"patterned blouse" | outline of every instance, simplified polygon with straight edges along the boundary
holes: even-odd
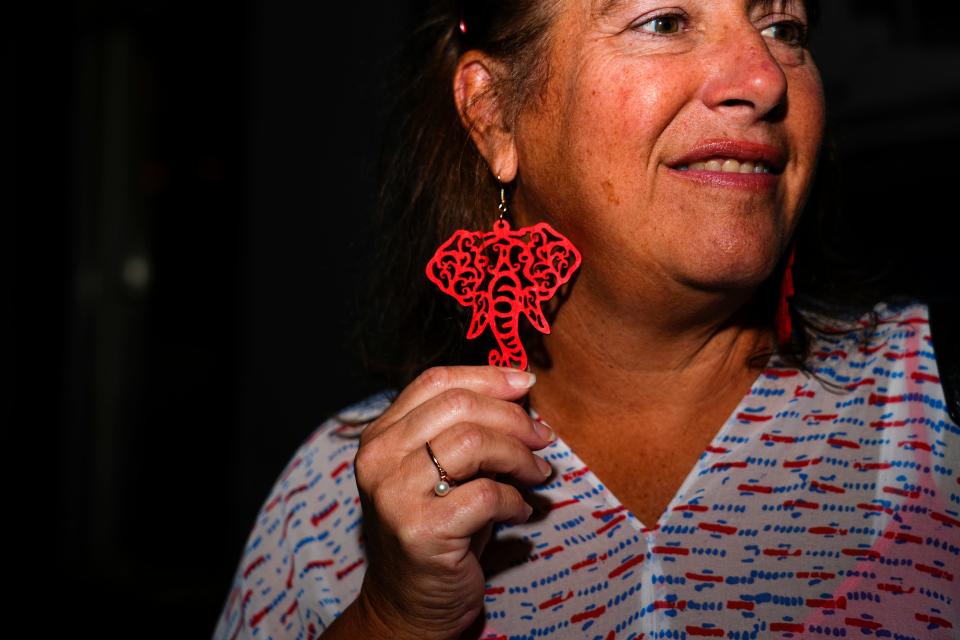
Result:
[[[649,638],[844,638],[948,639],[960,637],[960,430],[947,414],[924,303],[880,303],[874,309],[880,321],[875,331],[851,329],[816,338],[811,367],[819,378],[836,383],[838,390],[781,363],[775,355],[701,455],[657,523],[640,523],[560,438],[540,452],[556,469],[529,502],[546,505],[524,525],[498,524],[483,556],[486,582],[483,639],[546,638],[632,639]],[[351,407],[319,426],[299,449],[271,491],[256,520],[214,633],[214,639],[313,640],[356,598],[365,569],[362,514],[352,466],[362,428],[385,409],[395,394],[387,391]],[[854,325],[868,327],[868,315]]]

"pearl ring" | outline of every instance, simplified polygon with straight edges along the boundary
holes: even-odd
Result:
[[[435,494],[442,497],[447,495],[451,489],[451,484],[452,482],[447,475],[446,471],[441,466],[431,448],[428,440],[426,443],[426,449],[438,471],[440,478],[440,480],[435,484],[434,489]]]

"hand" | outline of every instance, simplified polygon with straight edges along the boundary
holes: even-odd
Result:
[[[552,471],[548,462],[531,451],[544,448],[556,438],[548,428],[536,422],[514,401],[525,395],[535,378],[524,371],[487,366],[470,366],[430,368],[404,389],[387,411],[364,429],[355,461],[355,473],[363,511],[367,565],[360,598],[365,614],[378,619],[374,624],[393,638],[415,637],[421,640],[457,638],[482,612],[485,582],[479,559],[496,522],[525,523],[533,511],[514,486],[494,480],[496,473],[506,474],[523,484],[540,485]],[[453,482],[452,490],[443,498],[433,493],[439,474],[426,449],[426,441]]]

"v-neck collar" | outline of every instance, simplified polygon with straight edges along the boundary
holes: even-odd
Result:
[[[585,474],[585,478],[612,508],[625,514],[627,520],[636,531],[645,536],[653,534],[667,523],[671,514],[681,501],[689,501],[691,490],[707,466],[706,459],[712,465],[728,457],[736,455],[736,449],[730,449],[726,453],[706,455],[706,449],[697,459],[653,527],[641,522],[591,469]],[[774,384],[779,378],[770,379],[766,371],[774,366],[778,359],[778,353],[772,353],[749,389],[711,439],[709,446],[721,441],[739,422],[738,417],[747,411],[755,390]],[[588,467],[558,433],[555,447],[562,453],[566,453],[578,469]],[[535,421],[541,417],[532,404],[527,410]],[[771,399],[787,399],[785,392],[781,397],[771,396]]]

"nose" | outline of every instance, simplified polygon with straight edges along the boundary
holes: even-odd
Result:
[[[777,59],[771,54],[765,38],[751,24],[741,27],[728,29],[724,37],[718,39],[707,53],[705,66],[706,74],[702,88],[702,100],[707,107],[745,124],[760,120],[775,120],[781,118],[785,112],[787,92],[787,79]]]

